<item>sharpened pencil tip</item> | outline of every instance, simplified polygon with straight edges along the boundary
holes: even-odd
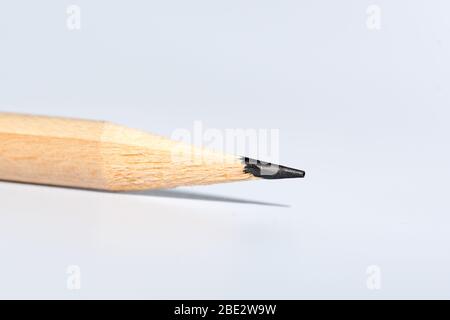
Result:
[[[246,157],[242,159],[244,166],[244,172],[251,174],[256,177],[259,177],[265,179],[274,179],[297,178],[304,178],[305,174],[305,171],[300,170],[279,165],[264,162]]]

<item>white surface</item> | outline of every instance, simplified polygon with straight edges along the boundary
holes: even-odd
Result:
[[[109,120],[169,136],[177,128],[192,128],[193,121],[200,120],[209,128],[280,128],[280,162],[307,170],[305,180],[252,182],[191,188],[140,195],[103,193],[0,182],[0,298],[419,298],[450,298],[450,267],[449,142],[450,26],[448,1],[376,1],[382,10],[381,31],[366,29],[366,9],[373,1],[87,1],[58,2],[48,1],[11,1],[0,5],[0,110]],[[81,6],[81,31],[66,30],[66,6],[73,3]],[[81,290],[67,290],[67,266],[76,264],[81,270]],[[381,290],[368,290],[366,269],[373,264],[381,269]],[[268,202],[287,206],[240,203],[231,199]],[[210,195],[221,199],[202,199]]]

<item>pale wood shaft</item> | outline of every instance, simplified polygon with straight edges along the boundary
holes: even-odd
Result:
[[[0,180],[5,180],[32,183],[107,190],[133,190],[157,188],[169,188],[184,185],[206,184],[251,179],[251,175],[243,173],[242,164],[238,158],[189,146],[158,136],[106,122],[69,119],[62,118],[0,113]]]

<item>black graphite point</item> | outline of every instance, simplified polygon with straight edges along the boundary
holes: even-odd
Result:
[[[264,162],[246,157],[241,159],[245,165],[244,170],[245,174],[246,173],[252,174],[253,176],[258,177],[265,179],[274,179],[297,178],[304,178],[305,174],[305,171],[300,170],[279,165]]]

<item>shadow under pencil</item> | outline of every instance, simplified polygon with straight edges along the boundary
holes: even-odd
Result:
[[[174,198],[179,199],[186,199],[206,201],[210,201],[223,202],[234,203],[249,204],[266,206],[283,207],[287,208],[291,206],[284,204],[266,202],[253,200],[238,198],[220,196],[193,192],[181,190],[167,189],[169,190],[149,190],[141,191],[121,192],[121,194],[126,194],[146,196],[155,197]]]
[[[58,189],[66,189],[79,190],[89,192],[96,192],[123,195],[132,195],[154,197],[158,197],[178,199],[187,199],[203,201],[210,201],[231,203],[235,203],[255,205],[289,208],[290,205],[276,203],[266,202],[255,200],[221,196],[174,189],[157,189],[138,191],[108,191],[73,187],[61,186],[57,186],[34,183],[25,183],[14,181],[10,181],[0,180],[0,183],[9,183],[21,185],[41,186]]]

